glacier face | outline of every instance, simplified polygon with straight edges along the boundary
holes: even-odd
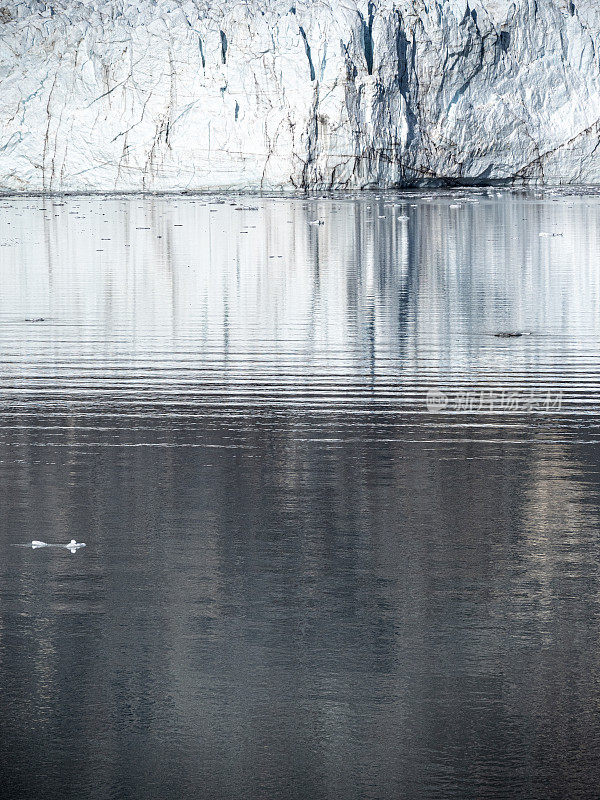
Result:
[[[78,191],[329,188],[408,185],[439,180],[477,183],[533,180],[549,184],[600,183],[600,4],[595,0],[247,0],[112,0],[0,1],[0,189],[11,191]]]

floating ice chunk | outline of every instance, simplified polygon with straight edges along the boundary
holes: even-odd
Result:
[[[73,553],[78,549],[83,548],[87,544],[78,542],[74,538],[67,544],[52,544],[37,540],[32,540],[31,545],[33,549],[44,547],[52,547],[65,548],[69,550]]]
[[[76,550],[82,548],[86,546],[85,543],[79,543],[74,539],[72,539],[65,547],[72,553],[76,552]]]

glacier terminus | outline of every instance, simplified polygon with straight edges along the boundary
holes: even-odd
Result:
[[[594,0],[332,0],[306,3],[295,0],[184,0],[0,1],[0,189],[7,192],[80,191],[274,190],[397,187],[431,184],[592,184],[600,182],[600,5]]]

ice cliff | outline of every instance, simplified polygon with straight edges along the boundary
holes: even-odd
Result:
[[[0,190],[140,190],[251,189],[398,186],[433,180],[478,182],[534,180],[547,183],[600,183],[600,3],[596,0],[225,0],[114,0],[41,2],[0,0]]]

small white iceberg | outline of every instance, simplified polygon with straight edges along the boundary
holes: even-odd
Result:
[[[84,543],[79,543],[74,539],[72,539],[68,544],[63,547],[66,547],[72,553],[73,553],[78,549],[85,547],[87,545]]]
[[[68,549],[72,554],[77,550],[86,546],[86,544],[78,542],[73,538],[68,544],[52,544],[37,540],[32,540],[31,547],[34,549],[45,547],[56,547]]]

